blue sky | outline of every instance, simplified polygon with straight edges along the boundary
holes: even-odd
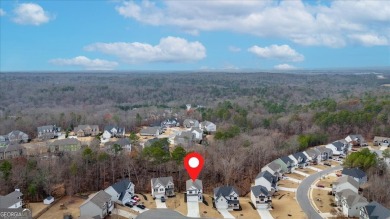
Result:
[[[236,1],[198,0],[174,1],[123,1],[119,0],[79,1],[27,1],[1,0],[0,5],[0,71],[113,70],[214,70],[257,69],[261,70],[278,69],[284,70],[295,69],[381,67],[390,65],[390,1],[301,1],[297,0],[281,1],[264,0]]]

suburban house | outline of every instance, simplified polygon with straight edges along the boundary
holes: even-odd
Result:
[[[272,162],[268,164],[261,169],[261,171],[267,171],[271,173],[275,178],[276,176],[277,181],[279,181],[282,177],[282,170],[281,165],[275,162]]]
[[[303,168],[309,165],[309,157],[305,155],[306,154],[302,152],[298,152],[291,155],[296,159],[298,163],[297,164],[299,168]]]
[[[281,166],[282,172],[283,173],[289,173],[294,172],[292,171],[296,168],[295,167],[292,160],[287,156],[285,156],[280,158],[279,158],[273,161],[274,162],[275,162]]]
[[[367,182],[367,176],[365,172],[358,168],[344,168],[342,171],[342,175],[345,176],[350,176],[354,178],[359,184],[360,185],[361,185]]]
[[[317,148],[320,152],[321,161],[325,161],[332,158],[333,156],[333,151],[331,149],[324,147],[317,147]]]
[[[179,127],[180,125],[180,124],[176,118],[172,118],[174,119],[167,119],[163,121],[162,121],[160,126],[163,128]]]
[[[216,125],[213,123],[209,121],[204,121],[199,124],[201,125],[199,125],[202,130],[207,133],[211,133],[216,132]]]
[[[199,127],[199,121],[194,119],[185,119],[183,123],[183,126],[186,128]]]
[[[125,136],[125,129],[124,127],[120,127],[111,125],[108,125],[104,127],[104,131],[106,131],[112,136],[110,137],[115,137],[120,138]]]
[[[61,128],[56,126],[57,125],[48,125],[44,126],[37,127],[38,139],[43,140],[48,139],[52,139],[61,135]]]
[[[277,178],[269,172],[267,171],[262,171],[256,176],[255,181],[255,185],[260,185],[264,187],[272,194],[278,190],[277,185]]]
[[[68,139],[64,139],[56,140],[53,142],[49,144],[49,151],[52,153],[68,152],[72,152],[77,151],[81,149],[81,142],[78,140],[74,138],[66,138]]]
[[[0,147],[0,160],[16,158],[16,157],[20,157],[24,155],[25,148],[22,146],[16,143],[14,144],[9,144],[5,146]]]
[[[166,151],[169,151],[169,143],[167,139],[168,138],[153,138],[148,140],[143,144],[143,148],[152,146],[156,142],[160,142],[162,144],[162,148]]]
[[[347,142],[348,143],[352,146],[363,146],[367,143],[366,142],[362,135],[348,135],[345,139]]]
[[[99,129],[98,125],[80,125],[74,128],[74,130],[75,135],[77,135],[79,137],[91,136],[95,136],[99,134]]]
[[[174,145],[178,146],[179,145],[183,146],[184,147],[189,147],[194,145],[195,139],[195,134],[190,131],[182,131],[180,134],[174,137]]]
[[[153,126],[155,127],[145,127],[140,131],[140,135],[143,136],[152,136],[156,137],[160,135],[161,133],[162,135],[162,131],[161,127],[157,126]]]
[[[4,196],[0,196],[0,209],[10,209],[21,208],[23,205],[23,195],[20,191],[19,189],[14,189],[16,190]]]
[[[344,216],[349,217],[359,217],[360,213],[360,208],[367,205],[368,203],[366,199],[366,198],[363,197],[356,193],[352,194],[349,194],[345,195],[344,192],[341,196],[342,211]]]
[[[314,148],[310,148],[305,151],[306,153],[310,158],[313,163],[320,163],[322,159],[321,158],[321,153],[318,149],[313,147]]]
[[[197,179],[194,181],[193,181],[190,179],[186,181],[186,192],[187,202],[202,202],[203,200],[203,187],[202,180]]]
[[[271,208],[272,202],[271,195],[268,190],[263,186],[261,185],[251,186],[251,200],[257,209],[267,209]]]
[[[8,141],[11,143],[27,143],[29,140],[29,136],[25,133],[18,130],[14,131],[13,131],[9,133],[7,137],[8,137]]]
[[[102,190],[92,195],[85,201],[80,205],[80,216],[89,216],[94,217],[99,216],[100,218],[104,218],[111,213],[114,208],[114,204],[111,200],[111,195]]]
[[[230,186],[221,186],[223,187],[218,187],[214,189],[214,199],[215,207],[218,209],[225,209],[229,211],[233,210],[237,210],[240,209],[239,198],[238,192],[234,187]]]
[[[375,136],[373,142],[374,146],[389,146],[390,141],[390,137],[383,137]]]
[[[343,177],[339,177],[336,181],[332,183],[332,192],[335,196],[335,193],[340,192],[343,190],[347,189],[351,190],[356,193],[358,193],[359,185],[359,184],[353,177],[349,176],[341,176]]]
[[[345,154],[347,149],[346,145],[345,145],[340,141],[336,141],[332,143],[326,145],[325,147],[331,149],[334,156],[335,154],[336,156]]]
[[[350,195],[354,195],[359,194],[355,192],[350,189],[345,189],[335,193],[335,200],[336,206],[342,206],[342,202],[341,201],[343,197],[348,197]]]
[[[122,181],[117,182],[114,184],[105,189],[104,191],[111,196],[111,200],[114,202],[116,202],[123,205],[128,202],[130,201],[130,200],[134,195],[134,189],[135,185],[128,179],[127,178],[125,179],[120,180]]]
[[[390,210],[385,207],[377,202],[375,201],[374,201],[364,206],[360,207],[360,219],[389,219],[390,217]]]
[[[175,196],[173,179],[170,175],[170,177],[166,177],[152,178],[151,181],[151,189],[152,197],[155,198],[159,198],[164,197],[166,196],[171,197]]]
[[[200,128],[196,128],[195,127],[191,128],[190,132],[194,134],[194,140],[199,143],[200,142],[202,141],[203,137],[203,132]]]
[[[117,144],[121,147],[122,151],[122,152],[129,153],[131,152],[131,143],[129,139],[127,138],[120,138],[120,139],[114,142],[110,141],[111,142],[106,142],[104,145],[107,152],[112,154],[114,150],[113,147],[116,143]]]

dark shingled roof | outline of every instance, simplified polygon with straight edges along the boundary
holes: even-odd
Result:
[[[358,168],[345,168],[342,170],[342,174],[348,175],[354,177],[354,178],[358,178],[360,179],[364,177],[366,177],[366,173],[360,169]]]
[[[256,186],[251,187],[251,190],[254,196],[257,197],[261,195],[267,196],[271,196],[270,195],[268,191],[267,188],[263,187],[265,186],[258,185]]]
[[[362,208],[365,208],[368,215],[370,219],[389,219],[390,217],[390,210],[386,208],[382,205],[375,201],[374,201]]]
[[[287,156],[284,156],[280,158],[286,165],[289,161],[291,165],[292,162],[293,163],[292,159]]]
[[[220,186],[222,187],[218,187],[214,189],[214,194],[216,197],[225,196],[223,197],[228,196],[234,191],[238,196],[239,194],[238,192],[234,187],[230,186]]]
[[[343,143],[339,141],[336,141],[331,144],[334,145],[337,149],[337,151],[342,151],[342,149],[344,146],[344,144]]]
[[[120,194],[119,200],[122,200],[123,197],[126,192],[128,185],[131,183],[129,179],[127,178],[125,179],[124,179],[112,185],[113,189],[119,194]]]

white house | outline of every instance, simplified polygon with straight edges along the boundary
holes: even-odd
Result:
[[[85,216],[98,217],[103,218],[110,214],[114,208],[114,204],[111,200],[111,195],[108,194],[104,191],[102,190],[92,195],[85,201],[80,205],[80,216]]]
[[[215,205],[217,209],[225,209],[229,211],[231,211],[235,209],[240,209],[239,199],[237,190],[234,187],[230,186],[221,186],[223,187],[218,187],[214,189],[214,199]]]
[[[277,182],[282,176],[282,170],[281,165],[275,162],[272,162],[268,164],[261,169],[262,173],[264,171],[266,171],[270,172],[274,177],[276,177]]]
[[[298,165],[299,161],[291,154],[287,156],[292,160],[292,164],[295,168],[299,166]]]
[[[216,125],[213,123],[209,121],[205,121],[201,122],[199,126],[200,126],[200,128],[206,132],[210,133],[215,132],[216,132]]]
[[[191,128],[190,132],[194,134],[194,140],[198,142],[200,142],[203,138],[203,132],[200,128],[196,128],[194,127],[192,128]]]
[[[157,126],[153,126],[155,127],[145,127],[140,131],[140,135],[143,136],[152,136],[156,137],[160,135],[162,132],[162,131],[161,127]]]
[[[360,208],[363,207],[368,204],[367,200],[363,197],[356,193],[352,194],[345,195],[343,193],[341,196],[342,211],[345,217],[359,217],[360,213]]]
[[[43,202],[45,205],[49,205],[54,202],[55,199],[53,198],[55,197],[49,196],[43,200]]]
[[[8,209],[21,208],[23,204],[23,195],[20,191],[19,189],[14,189],[16,190],[12,192],[7,195],[3,196],[0,196],[0,209],[3,208]]]
[[[350,144],[352,146],[361,146],[365,144],[366,143],[365,140],[362,135],[348,135],[345,139],[349,145]]]
[[[276,182],[278,182],[277,181],[276,177],[271,174],[270,172],[266,171],[262,171],[256,176],[255,181],[255,185],[260,185],[264,187],[272,194],[276,191],[278,190]]]
[[[186,128],[199,127],[199,121],[194,119],[185,119],[183,123],[183,126]]]
[[[256,185],[258,186],[252,186],[251,189],[251,200],[254,205],[259,209],[266,209],[270,208],[272,203],[271,196],[271,195],[265,187],[260,185]]]
[[[349,176],[343,176],[339,178],[334,182],[332,184],[332,193],[334,194],[342,191],[348,189],[358,194],[359,184],[353,177]]]
[[[106,130],[105,130],[102,135],[101,138],[101,142],[104,143],[109,141],[109,140],[112,136],[110,132]]]
[[[134,184],[128,179],[124,179],[110,186],[104,190],[105,192],[111,196],[111,200],[120,204],[124,204],[130,201],[130,200],[134,194]]]
[[[344,152],[346,145],[345,146],[342,142],[338,141],[336,141],[332,143],[326,145],[325,147],[331,149],[333,153],[333,155],[336,155],[337,156],[345,154]]]
[[[191,179],[186,181],[186,186],[187,202],[202,202],[203,200],[203,189],[202,180],[197,179],[194,181],[192,181]]]
[[[365,172],[358,168],[344,168],[342,171],[342,176],[350,176],[354,178],[359,184],[360,185],[361,185],[367,182],[367,176]]]
[[[173,179],[170,175],[170,177],[166,177],[152,178],[151,181],[151,189],[152,197],[155,198],[159,198],[167,196],[170,197],[175,196]]]
[[[389,219],[390,217],[390,210],[385,207],[377,202],[375,201],[368,203],[367,205],[360,208],[360,219]]]

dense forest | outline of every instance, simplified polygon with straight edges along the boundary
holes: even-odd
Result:
[[[385,79],[378,78],[376,74],[330,73],[324,74],[239,73],[200,73],[18,73],[0,73],[0,135],[15,130],[24,131],[32,137],[36,137],[36,127],[41,125],[56,124],[67,131],[80,124],[98,124],[102,129],[105,124],[117,124],[126,127],[127,131],[136,132],[141,125],[148,125],[166,118],[175,117],[179,119],[193,118],[215,122],[219,128],[213,139],[206,146],[194,148],[205,156],[206,164],[199,178],[204,179],[205,192],[211,193],[213,187],[224,184],[237,186],[243,196],[249,192],[251,182],[263,166],[279,156],[342,138],[349,134],[361,134],[370,141],[375,135],[390,136],[390,87],[381,85],[390,84],[390,75],[385,73]],[[0,183],[2,191],[8,191],[17,186],[28,191],[27,196],[33,200],[37,200],[52,192],[59,186],[63,186],[67,194],[72,194],[101,189],[114,182],[117,178],[129,176],[135,183],[137,192],[149,192],[149,181],[151,177],[172,175],[179,190],[184,190],[187,176],[180,162],[186,151],[178,147],[170,154],[136,151],[130,156],[119,154],[111,155],[101,151],[96,143],[74,155],[67,154],[62,157],[43,159],[37,156],[12,160],[0,164]],[[384,188],[389,188],[388,169],[381,172],[367,170],[372,178],[380,179]],[[390,208],[390,196],[381,196],[379,201]],[[185,104],[192,104],[196,109],[187,112]],[[132,138],[133,145],[137,145],[137,138]],[[379,184],[374,189],[380,191]]]

